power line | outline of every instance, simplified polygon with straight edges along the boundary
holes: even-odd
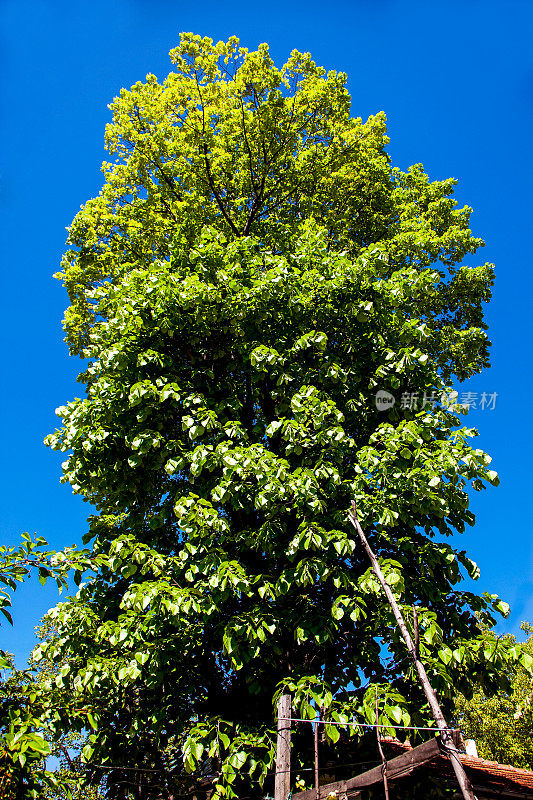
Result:
[[[342,722],[319,719],[310,719],[287,717],[278,718],[283,721],[300,722],[305,722],[313,724],[317,724],[333,725],[343,727],[354,727],[374,729],[377,728],[404,730],[438,732],[439,729],[435,726],[431,727],[398,725],[387,723],[366,723],[353,721],[347,722]],[[63,710],[73,712],[71,707],[59,705],[52,705],[45,708],[44,711]],[[0,697],[0,702],[3,700],[20,702],[26,700],[24,697],[20,698],[8,696]],[[256,720],[257,724],[270,725],[275,725],[275,721],[271,720]],[[440,729],[453,732],[461,730],[460,728],[448,726]],[[91,709],[80,709],[75,713],[82,714],[91,713]]]
[[[437,733],[439,730],[436,726],[430,727],[397,725],[381,723],[378,724],[374,723],[346,722],[331,721],[318,718],[313,719],[293,718],[280,717],[279,719],[283,721],[300,722],[307,722],[312,724],[333,725],[344,727],[360,727],[372,729],[379,728],[403,730],[424,731],[429,731]],[[440,730],[447,730],[452,732],[460,730],[459,728],[451,727],[445,727]]]
[[[171,774],[170,770],[139,767],[117,766],[113,766],[101,764],[81,764],[79,768],[89,770],[95,768],[101,769],[103,771],[115,771],[125,770],[141,772],[151,772],[161,774]],[[378,763],[375,759],[370,760],[331,765],[318,768],[322,771],[326,771],[330,770],[334,767],[335,769],[353,766],[359,766]],[[296,768],[289,770],[278,771],[278,775],[285,772],[299,773],[309,771],[313,771],[314,767],[304,768],[306,767]],[[277,771],[270,771],[265,773],[265,777],[275,775]],[[208,776],[206,778],[216,777],[219,773],[216,773],[216,775]]]

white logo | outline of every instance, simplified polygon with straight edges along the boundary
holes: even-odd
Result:
[[[392,394],[385,390],[380,390],[376,393],[375,402],[376,408],[380,411],[384,411],[388,410],[394,406],[395,402],[395,398]]]

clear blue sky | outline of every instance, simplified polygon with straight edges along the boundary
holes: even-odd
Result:
[[[470,421],[480,429],[479,445],[492,454],[502,485],[472,498],[478,525],[457,541],[482,567],[478,588],[497,592],[510,602],[513,615],[499,627],[516,633],[523,618],[533,621],[533,578],[530,510],[533,384],[531,372],[531,229],[533,172],[532,127],[533,107],[532,0],[350,0],[250,3],[242,1],[189,3],[165,0],[100,0],[60,2],[56,0],[0,0],[1,72],[0,222],[2,231],[2,445],[1,474],[2,542],[14,544],[22,531],[39,532],[56,548],[81,540],[89,508],[59,481],[61,459],[42,445],[43,437],[55,427],[54,409],[83,391],[76,379],[79,364],[67,354],[59,324],[68,298],[53,276],[64,248],[65,230],[81,204],[100,190],[104,125],[109,119],[108,103],[121,89],[153,72],[162,79],[170,69],[168,50],[178,42],[179,31],[191,31],[222,40],[235,33],[250,50],[265,40],[280,64],[293,48],[311,52],[318,64],[348,72],[354,115],[364,117],[383,109],[389,119],[390,155],[400,168],[421,161],[434,179],[458,177],[457,199],[474,207],[473,230],[488,243],[479,258],[497,263],[497,286],[487,313],[493,343],[493,368],[469,383],[472,391],[498,392],[495,410],[473,411]],[[0,629],[0,646],[14,650],[21,665],[34,643],[33,627],[58,597],[54,587],[42,589],[35,579],[16,592],[14,607],[15,628]]]

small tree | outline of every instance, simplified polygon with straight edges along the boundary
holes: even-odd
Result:
[[[16,670],[12,654],[0,649],[0,797],[12,800],[53,796],[62,791],[62,779],[46,769],[46,759],[52,752],[46,737],[46,729],[55,732],[55,727],[50,717],[50,706],[53,700],[48,689],[42,696],[42,688],[35,680],[31,670]],[[44,584],[49,578],[54,579],[60,591],[67,585],[65,576],[72,569],[86,569],[90,563],[85,554],[76,553],[74,548],[69,548],[63,553],[59,554],[43,549],[48,543],[41,537],[35,539],[23,532],[19,546],[0,545],[0,610],[9,623],[13,624],[10,608],[12,604],[12,592],[34,571],[38,573],[40,582]]]
[[[116,162],[104,164],[105,183],[99,196],[85,204],[72,224],[62,275],[71,300],[65,324],[71,350],[89,360],[82,375],[88,395],[58,410],[64,425],[47,443],[68,453],[63,479],[97,508],[86,537],[102,565],[97,574],[50,614],[58,635],[35,653],[65,663],[55,683],[90,706],[92,733],[84,754],[89,763],[109,764],[109,796],[169,797],[206,771],[217,774],[217,796],[231,796],[245,776],[254,788],[272,768],[274,748],[273,698],[283,685],[292,691],[296,717],[314,717],[318,706],[329,721],[373,721],[376,684],[383,720],[395,724],[427,722],[428,713],[410,670],[401,638],[346,517],[355,497],[365,531],[404,607],[417,606],[423,659],[441,696],[468,684],[471,670],[514,657],[505,647],[489,654],[482,648],[482,624],[494,625],[491,609],[507,610],[495,595],[479,597],[458,587],[463,571],[477,578],[477,566],[445,539],[474,522],[466,490],[498,482],[487,455],[467,443],[477,431],[459,426],[459,406],[439,401],[454,376],[462,380],[488,365],[488,345],[481,304],[490,298],[493,266],[460,265],[483,244],[469,231],[469,208],[458,209],[453,198],[454,179],[431,182],[419,164],[405,173],[390,165],[383,113],[364,121],[351,117],[345,74],[319,69],[307,54],[295,52],[281,69],[275,68],[265,44],[250,54],[233,38],[222,44],[185,33],[171,57],[175,69],[162,84],[152,74],[115,99],[105,141]],[[327,741],[340,747],[338,726],[325,728]],[[304,745],[293,756],[306,760]]]
[[[482,675],[474,684],[468,696],[462,694],[457,697],[455,703],[455,716],[463,731],[464,736],[475,740],[480,757],[533,770],[533,683],[531,673],[533,662],[533,627],[527,623],[523,623],[522,628],[529,636],[526,642],[519,644],[513,636],[505,635],[506,644],[510,644],[523,654],[521,662],[511,664],[505,676],[506,681],[504,686],[490,686],[490,678],[495,676]],[[493,648],[500,646],[502,641],[489,631],[486,638],[486,647]]]

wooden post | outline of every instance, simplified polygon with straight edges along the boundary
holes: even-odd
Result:
[[[385,800],[389,800],[389,794],[387,770],[387,763],[381,743],[381,736],[379,728],[379,717],[378,696],[377,685],[375,688],[375,709],[376,729],[376,733],[379,753],[382,763],[382,772],[385,796]]]
[[[416,648],[397,602],[383,574],[378,561],[369,544],[358,520],[356,505],[353,501],[349,519],[356,531],[371,562],[373,570],[381,585],[389,603],[408,650],[412,658],[422,686],[441,737],[442,742],[448,754],[462,793],[464,800],[476,800],[468,777],[458,757],[451,730],[447,725],[435,693],[430,683],[424,666],[417,655]]]
[[[315,720],[314,731],[314,776],[316,796],[316,800],[319,800],[320,789],[319,788],[319,753],[318,749],[319,741],[319,725],[318,720]]]
[[[281,694],[278,702],[277,719],[277,745],[274,800],[287,800],[290,792],[290,760],[291,732],[292,700],[290,693],[286,693]]]

